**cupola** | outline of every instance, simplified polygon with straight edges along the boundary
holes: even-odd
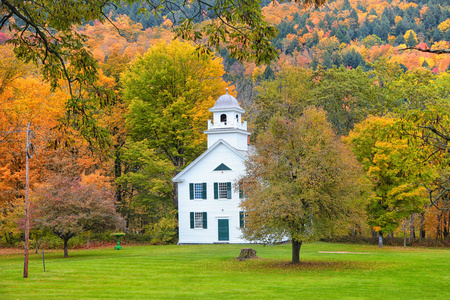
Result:
[[[228,89],[226,89],[226,93],[218,98],[213,107],[208,110],[213,112],[213,120],[208,120],[208,130],[204,132],[208,135],[208,148],[218,140],[223,139],[238,150],[247,150],[247,138],[250,134],[247,130],[247,122],[242,122],[241,114],[245,113],[245,110],[241,108],[236,98],[229,94],[228,93]]]

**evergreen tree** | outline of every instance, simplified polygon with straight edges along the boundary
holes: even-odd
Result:
[[[311,70],[316,70],[319,64],[319,62],[316,56],[313,56],[313,57],[310,64],[309,63],[309,68],[313,69]]]
[[[399,45],[404,44],[406,43],[403,35],[398,35],[396,39],[395,38],[394,46],[398,46]]]
[[[318,24],[318,27],[324,30],[328,29],[327,28],[327,26],[324,20],[322,19],[321,19]]]
[[[348,19],[350,30],[351,28],[354,32],[359,26],[358,19],[358,16],[355,10],[353,8]]]
[[[344,0],[342,10],[351,10],[352,8],[350,2],[348,0]]]
[[[322,65],[327,69],[331,68],[333,67],[333,63],[330,55],[327,53],[324,58],[323,61]]]
[[[417,45],[417,41],[412,33],[410,33],[407,38],[406,41],[407,48],[408,47],[412,47]]]
[[[444,33],[443,38],[443,39],[447,41],[448,42],[450,42],[450,29],[449,29]]]
[[[383,12],[382,14],[382,18],[386,18],[389,22],[390,26],[396,25],[395,24],[395,16],[391,9],[387,7],[386,7]]]
[[[338,68],[343,63],[341,54],[338,52],[336,51],[332,53],[331,58],[333,65],[337,66]]]
[[[339,26],[336,32],[336,39],[337,37],[340,43],[344,43],[346,44],[350,43],[350,38],[347,31],[348,31],[346,26],[341,26],[343,25]]]
[[[356,52],[354,48],[353,48],[349,51],[348,51],[344,54],[343,55],[343,65],[354,69],[358,67],[359,66],[365,66],[365,61],[363,57],[362,57],[360,53]]]
[[[436,27],[439,25],[439,21],[441,16],[441,10],[440,5],[430,5],[426,11],[423,16],[423,23],[425,30],[428,30]]]
[[[364,12],[366,12],[366,8],[359,2],[358,1],[356,8],[361,11]]]
[[[444,36],[442,31],[438,28],[435,28],[433,31],[432,38],[434,42],[437,42],[443,40]]]
[[[300,47],[300,44],[298,38],[295,37],[290,43],[286,49],[285,53],[287,54],[291,54]]]
[[[309,48],[310,48],[318,44],[320,40],[318,35],[317,31],[315,31],[312,38],[308,44],[309,44]]]
[[[361,40],[370,35],[370,32],[368,28],[364,22],[360,28],[359,27],[358,34],[359,40]]]
[[[262,75],[262,79],[265,80],[271,80],[275,79],[275,74],[271,67],[269,66],[267,66],[264,71]]]
[[[407,29],[403,20],[402,20],[398,22],[394,30],[394,32],[397,37],[402,36],[406,33]]]

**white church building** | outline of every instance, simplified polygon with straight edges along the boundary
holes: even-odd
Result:
[[[173,179],[178,185],[179,244],[204,243],[249,243],[242,238],[241,228],[245,225],[242,210],[239,206],[242,195],[234,186],[235,181],[245,170],[244,162],[247,156],[248,148],[248,139],[250,134],[247,130],[247,123],[242,121],[241,115],[245,112],[240,106],[237,100],[227,93],[218,98],[213,107],[209,109],[213,114],[213,120],[208,120],[208,129],[204,132],[207,136],[207,150],[175,177]]]

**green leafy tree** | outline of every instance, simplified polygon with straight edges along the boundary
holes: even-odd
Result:
[[[160,43],[152,47],[146,54],[136,59],[122,77],[123,87],[123,96],[128,105],[129,112],[126,117],[126,121],[129,127],[129,136],[134,141],[147,140],[149,147],[155,149],[156,153],[165,159],[171,161],[178,171],[204,151],[206,143],[206,138],[203,133],[205,129],[209,115],[208,109],[212,107],[219,96],[225,93],[226,83],[221,78],[224,73],[221,59],[208,54],[198,55],[193,45],[173,40],[170,44]]]
[[[116,180],[121,189],[125,193],[118,204],[118,210],[125,218],[127,222],[127,228],[132,228],[135,230],[142,230],[142,224],[146,224],[151,222],[155,222],[165,215],[173,209],[172,200],[174,197],[171,179],[175,171],[175,167],[169,159],[162,159],[149,147],[147,139],[142,141],[134,142],[128,142],[122,150],[121,158],[126,164],[127,171]]]
[[[256,87],[257,95],[255,101],[250,109],[251,113],[250,118],[254,118],[249,122],[253,128],[253,134],[252,138],[256,138],[258,134],[267,130],[271,117],[277,114],[282,117],[289,118],[299,117],[307,106],[312,105],[311,97],[309,95],[313,85],[311,80],[312,76],[312,72],[308,69],[291,67],[287,67],[276,74],[275,80],[265,81],[260,85]]]
[[[113,193],[108,188],[99,188],[92,184],[85,184],[76,179],[71,179],[68,177],[56,177],[38,187],[34,194],[36,198],[33,204],[33,218],[36,225],[40,228],[49,230],[64,241],[64,257],[68,257],[68,241],[73,237],[87,231],[98,232],[123,227],[123,220],[115,210],[114,199]]]
[[[119,182],[125,183],[133,189],[128,191],[128,196],[146,205],[142,208],[156,210],[162,197],[166,199],[166,208],[176,207],[177,203],[176,195],[173,191],[174,186],[167,190],[165,184],[172,184],[170,178],[180,171],[202,153],[206,148],[206,137],[202,132],[207,129],[207,120],[210,115],[208,109],[212,107],[218,97],[225,93],[227,83],[222,80],[223,70],[222,59],[211,54],[199,54],[191,43],[183,43],[175,40],[168,44],[164,43],[157,44],[141,57],[137,57],[130,67],[122,76],[123,96],[128,108],[128,112],[125,117],[128,129],[128,140],[123,154],[129,157],[127,173]],[[165,181],[163,190],[148,186],[161,181]],[[136,162],[139,157],[139,151],[141,156],[147,158],[146,162]],[[171,194],[174,205],[167,203]],[[142,191],[138,195],[130,191]],[[160,174],[162,168],[164,176]]]
[[[430,152],[425,149],[416,141],[404,137],[399,128],[406,125],[399,125],[395,119],[387,117],[371,117],[356,126],[346,139],[358,159],[362,163],[367,174],[372,181],[376,196],[369,204],[367,209],[369,224],[379,232],[381,248],[383,235],[392,232],[399,227],[402,220],[408,217],[413,213],[418,213],[422,211],[427,201],[425,188],[423,184],[434,177],[433,170],[426,161],[426,157]]]
[[[364,206],[362,196],[365,188],[362,171],[356,159],[333,132],[324,111],[308,107],[298,119],[281,118],[276,116],[271,120],[269,129],[258,137],[254,151],[246,162],[246,172],[239,180],[238,184],[245,196],[241,205],[247,216],[246,226],[243,230],[244,237],[249,240],[267,242],[288,237],[292,240],[292,263],[299,263],[302,242],[312,240],[348,230],[347,224],[352,222],[364,215],[360,209]]]
[[[314,100],[314,105],[322,107],[327,113],[328,119],[337,134],[341,135],[345,135],[353,128],[354,124],[358,123],[366,118],[370,114],[376,113],[377,109],[377,91],[372,79],[361,68],[353,69],[349,69],[342,66],[338,68],[335,67],[327,70],[321,68],[316,71],[314,75],[314,87],[310,96]]]

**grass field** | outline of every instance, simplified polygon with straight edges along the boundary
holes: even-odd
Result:
[[[202,299],[411,299],[450,299],[450,249],[400,248],[387,247],[380,249],[375,246],[315,243],[302,245],[301,258],[304,262],[300,265],[289,265],[291,245],[269,246],[252,245],[261,259],[242,261],[235,260],[244,245],[137,246],[127,246],[121,251],[109,249],[69,250],[69,258],[63,258],[62,250],[46,253],[46,273],[42,267],[42,255],[32,253],[30,259],[29,278],[23,280],[23,254],[5,254],[0,256],[0,299]]]

